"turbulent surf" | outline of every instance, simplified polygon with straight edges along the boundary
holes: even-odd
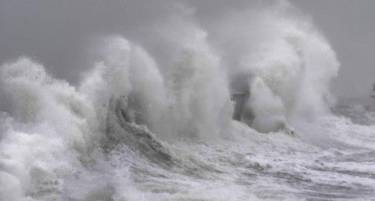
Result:
[[[53,77],[43,64],[26,56],[2,64],[0,75],[0,201],[72,200],[76,201],[209,200],[371,200],[375,195],[375,112],[370,108],[337,105],[329,90],[330,83],[338,74],[340,65],[329,43],[312,22],[285,0],[268,5],[244,8],[239,11],[223,13],[214,19],[215,23],[200,20],[198,11],[187,5],[175,4],[174,10],[145,31],[152,31],[153,38],[141,39],[113,34],[102,37],[95,42],[90,69],[86,70],[77,85]]]

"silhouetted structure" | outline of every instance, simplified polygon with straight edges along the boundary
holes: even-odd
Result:
[[[241,121],[242,115],[243,110],[246,103],[246,102],[250,96],[250,92],[245,92],[247,93],[240,93],[232,94],[231,96],[231,100],[236,103],[235,104],[233,118],[234,120]]]
[[[370,97],[375,99],[375,83],[373,86],[373,92],[371,96],[370,94]]]

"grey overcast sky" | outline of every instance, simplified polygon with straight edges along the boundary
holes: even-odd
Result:
[[[306,14],[311,16],[315,24],[324,34],[329,41],[336,52],[341,65],[339,76],[333,83],[333,90],[337,96],[349,97],[358,96],[368,97],[370,91],[375,80],[375,1],[373,0],[292,0],[293,4],[302,10]]]
[[[28,56],[44,64],[48,71],[52,73],[55,77],[65,79],[73,83],[79,79],[79,74],[85,69],[87,43],[91,36],[97,34],[123,34],[132,40],[148,43],[149,38],[153,37],[151,32],[144,31],[147,26],[156,23],[164,17],[165,13],[171,12],[171,0],[156,1],[152,0],[110,0],[106,1],[94,0],[35,0],[31,1],[17,0],[1,0],[0,5],[0,62],[2,63],[24,55]],[[334,81],[332,87],[334,94],[340,97],[367,97],[375,79],[375,39],[375,0],[290,0],[293,4],[310,17],[330,42],[338,56],[341,66],[338,78]],[[254,2],[266,2],[262,1],[234,0],[194,0],[185,2],[208,14],[205,17],[214,17],[230,7],[241,7]]]

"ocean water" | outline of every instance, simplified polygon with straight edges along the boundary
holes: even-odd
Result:
[[[178,201],[283,200],[375,200],[375,111],[373,106],[337,104],[329,89],[330,82],[338,75],[340,65],[330,44],[308,19],[295,12],[295,8],[284,0],[271,6],[230,13],[213,28],[206,28],[194,19],[194,13],[190,10],[176,14],[162,22],[155,29],[155,40],[165,44],[165,57],[161,57],[134,41],[120,35],[107,36],[98,42],[98,52],[90,70],[84,73],[79,84],[74,85],[51,75],[41,63],[26,57],[2,64],[0,75],[0,201],[155,201],[174,200]],[[244,102],[241,121],[232,120],[235,103],[231,99],[231,94],[250,92],[250,97]]]

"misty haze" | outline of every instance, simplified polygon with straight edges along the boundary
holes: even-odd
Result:
[[[1,0],[0,5],[0,201],[228,201],[289,200],[321,201],[332,200],[373,200],[375,196],[375,42],[375,1],[371,0],[155,0],[32,0]]]

